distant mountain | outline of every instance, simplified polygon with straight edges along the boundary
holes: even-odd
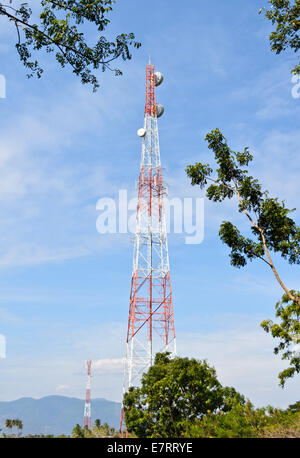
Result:
[[[21,398],[14,401],[4,402],[0,402],[0,427],[4,433],[8,431],[4,427],[5,419],[10,419],[19,418],[23,423],[23,435],[30,434],[51,434],[55,435],[64,434],[70,435],[72,430],[77,423],[82,425],[84,408],[84,401],[76,398],[54,395],[38,399],[28,398]],[[102,424],[106,422],[112,427],[119,428],[121,405],[122,404],[100,398],[92,400],[92,423],[96,419],[100,419]]]

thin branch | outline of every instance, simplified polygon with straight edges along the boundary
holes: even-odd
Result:
[[[9,5],[3,4],[1,4],[2,7],[9,8],[16,12],[17,12],[17,10]]]
[[[69,7],[65,4],[64,5],[60,5],[54,1],[52,0],[50,0],[52,4],[59,7],[60,8],[64,8],[62,9],[70,11],[74,13],[74,11]]]
[[[21,41],[20,36],[19,27],[16,21],[15,20],[15,25],[17,30],[18,38],[18,43],[19,45]]]
[[[233,188],[223,183],[206,176],[205,179],[209,180],[219,185],[227,188],[235,192],[235,188]]]
[[[64,43],[59,43],[36,26],[34,26],[12,15],[5,10],[0,7],[0,12],[8,17],[12,21],[16,21],[38,32],[44,36],[50,43],[45,44],[45,46],[52,44],[56,45],[60,50],[71,66],[75,68],[73,64],[70,62],[69,58],[66,53],[62,49],[62,47],[69,51],[70,51],[85,59],[88,58],[78,50]],[[108,63],[118,58],[122,54],[122,50],[114,56],[114,57],[106,61],[100,61],[98,62],[94,59],[89,59],[96,65],[102,65],[107,66]],[[110,71],[110,68],[108,67]]]
[[[235,187],[236,188],[233,188],[223,183],[218,182],[218,181],[208,177],[205,178],[221,186],[223,186],[231,190],[237,194],[239,197],[239,193],[238,188],[235,182],[234,181]],[[271,264],[265,259],[263,257],[256,254],[254,255],[263,261],[270,267],[271,267]],[[253,225],[257,227],[258,231],[259,230],[258,226],[256,226],[254,222],[248,213],[243,209],[249,219]]]
[[[59,8],[63,8],[65,10],[71,11],[73,14],[74,12],[71,8],[66,5],[66,3],[65,3],[62,5],[61,5],[58,3],[52,0],[50,0],[53,5],[59,7]],[[101,11],[101,19],[105,18],[104,17],[104,11],[105,10]],[[92,21],[90,20],[92,19],[88,19],[85,15],[85,19]]]
[[[271,267],[271,265],[266,259],[261,256],[255,254],[255,256],[256,256],[263,261],[270,267]]]
[[[264,249],[269,261],[269,265],[271,268],[278,282],[291,300],[300,304],[300,298],[296,298],[298,297],[292,295],[283,283],[279,276],[277,271],[274,265],[268,249],[263,229],[256,224],[251,217],[245,208],[242,207],[242,209],[245,214],[255,228],[259,231],[261,235],[264,248]],[[241,197],[237,186],[235,180],[234,182],[236,190],[236,193],[241,204]]]
[[[257,257],[263,261],[272,269],[277,280],[284,290],[292,300],[297,302],[300,303],[300,299],[297,298],[290,294],[289,291],[282,282],[275,268],[268,249],[267,246],[266,241],[263,230],[255,223],[247,211],[243,208],[242,209],[245,214],[253,226],[261,233],[263,245],[264,245],[265,252],[269,260],[269,262],[264,258],[258,255],[256,255]],[[235,187],[233,188],[225,184],[213,179],[209,177],[205,177],[206,179],[211,181],[221,186],[223,186],[233,191],[237,194],[239,200],[241,203],[241,198],[240,196],[239,189],[235,181],[233,179]]]

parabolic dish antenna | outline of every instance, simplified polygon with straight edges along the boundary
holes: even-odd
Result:
[[[162,73],[158,72],[155,72],[154,77],[155,75],[155,86],[159,86],[163,81],[164,77]]]
[[[143,128],[141,128],[137,130],[137,135],[140,137],[144,137],[146,134],[146,130]]]
[[[163,115],[164,111],[164,106],[160,104],[156,104],[156,110],[157,118],[158,118]]]

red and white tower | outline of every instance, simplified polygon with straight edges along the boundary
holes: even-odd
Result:
[[[87,379],[86,392],[86,396],[84,409],[83,428],[87,427],[90,431],[91,427],[91,369],[92,361],[88,359],[87,364]]]
[[[174,356],[176,352],[172,294],[171,286],[164,202],[165,189],[162,177],[157,118],[163,114],[163,106],[155,103],[155,87],[161,84],[163,80],[163,75],[155,70],[154,66],[149,63],[146,68],[146,97],[144,127],[138,130],[138,134],[142,139],[142,148],[139,181],[137,213],[134,246],[133,265],[126,346],[127,344],[124,375],[123,393],[128,391],[129,387],[133,385],[138,385],[142,375],[152,364],[156,352],[168,351]]]

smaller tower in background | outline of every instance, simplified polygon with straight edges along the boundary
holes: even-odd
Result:
[[[91,429],[91,369],[92,361],[88,359],[87,364],[87,377],[86,394],[84,410],[84,414],[83,425],[84,429],[86,426],[90,431]]]

